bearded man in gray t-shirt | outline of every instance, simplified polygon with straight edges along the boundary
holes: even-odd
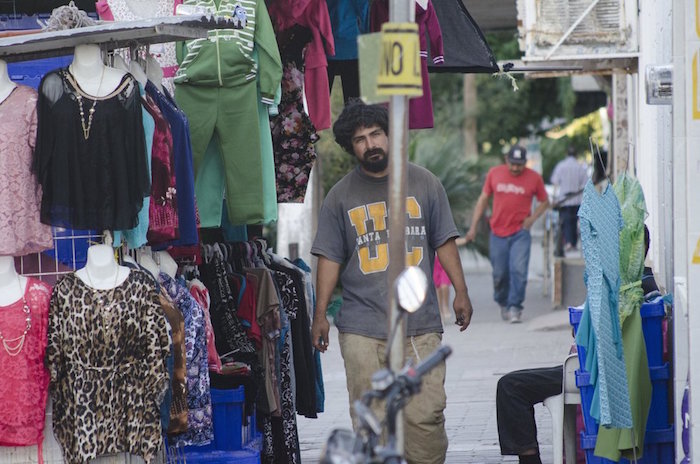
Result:
[[[383,367],[387,335],[387,273],[389,261],[388,200],[388,112],[384,106],[366,105],[358,101],[347,104],[333,127],[336,142],[359,161],[359,165],[336,184],[327,195],[320,212],[318,228],[311,252],[318,257],[317,280],[317,304],[312,327],[312,339],[315,347],[324,353],[328,345],[329,323],[325,313],[333,291],[340,277],[343,289],[343,303],[335,319],[345,366],[353,425],[356,421],[352,405],[370,386],[371,375]],[[460,330],[464,331],[471,321],[472,309],[455,240],[459,235],[454,223],[445,191],[438,179],[424,168],[409,163],[406,202],[406,258],[408,264],[419,266],[430,279],[436,252],[455,290],[454,311]],[[447,438],[444,427],[444,411],[446,400],[444,388],[445,368],[443,364],[425,376],[421,393],[405,407],[405,455],[409,463],[444,463],[447,447]],[[426,302],[420,310],[408,316],[405,357],[416,362],[426,357],[440,345],[443,329],[434,286],[430,286]],[[380,409],[374,408],[380,419],[384,415]]]

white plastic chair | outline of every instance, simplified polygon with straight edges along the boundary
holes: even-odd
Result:
[[[576,464],[576,405],[581,403],[580,393],[575,380],[575,371],[579,366],[578,357],[575,353],[568,356],[564,362],[563,371],[562,393],[547,398],[542,402],[550,412],[552,419],[553,440],[553,464],[563,464],[563,452],[566,451],[566,464]]]

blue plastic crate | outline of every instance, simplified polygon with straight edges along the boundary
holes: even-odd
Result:
[[[662,365],[663,361],[663,342],[662,323],[665,316],[665,309],[663,300],[660,298],[653,302],[643,304],[640,309],[640,313],[642,318],[642,326],[643,334],[647,351],[648,363],[649,367],[657,367]],[[574,329],[574,333],[577,333],[583,312],[582,308],[569,307],[569,317],[570,323]],[[586,359],[586,350],[578,344],[577,347],[580,365],[585,367]]]
[[[9,14],[4,14],[0,16],[0,31],[11,31],[30,30],[41,29],[41,25],[39,22],[39,15]]]
[[[245,450],[225,451],[218,450],[203,452],[186,452],[185,456],[187,463],[220,464],[260,464],[260,454],[258,450],[243,449]]]
[[[650,376],[652,383],[652,395],[646,428],[647,434],[668,430],[671,425],[669,419],[668,383],[670,376],[669,364],[663,366],[650,368]],[[598,424],[594,418],[590,416],[590,408],[592,401],[594,391],[594,387],[590,383],[590,373],[584,370],[578,370],[576,373],[576,385],[580,388],[582,413],[584,421],[585,433],[594,436],[597,434]]]
[[[674,454],[674,431],[672,427],[663,430],[651,431],[646,431],[644,450],[642,457],[637,460],[637,464],[670,464],[674,462],[673,458]],[[581,447],[584,451],[586,456],[586,462],[589,464],[615,464],[617,462],[593,455],[596,443],[597,435],[590,435],[582,432],[580,436]],[[621,464],[631,464],[628,460],[623,458],[618,462]]]
[[[652,430],[660,430],[670,428],[669,411],[669,403],[668,388],[670,376],[670,369],[668,364],[657,367],[650,367],[650,376],[652,383],[652,396],[647,423],[647,431]]]
[[[663,365],[663,332],[662,325],[665,314],[665,309],[663,300],[659,297],[656,301],[643,304],[640,311],[642,318],[642,327],[647,351],[648,363],[650,367]]]
[[[230,451],[242,449],[243,441],[243,432],[242,427],[245,396],[243,386],[232,390],[225,390],[211,389],[213,421],[214,433],[214,446],[216,450],[221,450]]]
[[[586,434],[595,436],[597,434],[598,424],[594,418],[590,414],[590,410],[594,392],[594,388],[590,382],[590,373],[582,369],[576,371],[576,384],[580,391],[581,395],[581,405],[585,431]]]
[[[42,78],[47,73],[59,68],[68,66],[72,61],[72,54],[66,56],[49,58],[37,60],[27,61],[12,63],[8,63],[8,74],[11,80],[19,84],[29,86],[38,89]]]

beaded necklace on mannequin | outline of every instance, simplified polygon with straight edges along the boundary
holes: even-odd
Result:
[[[4,336],[0,330],[0,339],[6,352],[13,357],[19,355],[22,350],[27,334],[31,328],[31,314],[30,309],[25,297],[21,281],[19,275],[17,275],[17,280],[21,295],[23,306],[23,310],[25,317],[25,328],[22,334],[15,338],[9,339]]]

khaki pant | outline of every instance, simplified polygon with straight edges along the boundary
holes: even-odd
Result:
[[[444,464],[448,442],[445,430],[444,410],[446,405],[446,396],[444,388],[445,374],[445,364],[442,363],[423,378],[421,392],[412,398],[404,410],[405,436],[405,458],[409,464]],[[350,412],[354,427],[357,429],[356,419],[352,405],[354,401],[360,399],[363,392],[371,388],[371,377],[373,373],[384,367],[385,357],[386,341],[349,333],[339,333],[340,346],[345,365],[350,405]],[[442,337],[438,332],[406,338],[404,350],[406,359],[411,359],[416,363],[425,358],[440,346]],[[383,420],[385,414],[384,405],[375,401],[372,408],[379,419]]]

